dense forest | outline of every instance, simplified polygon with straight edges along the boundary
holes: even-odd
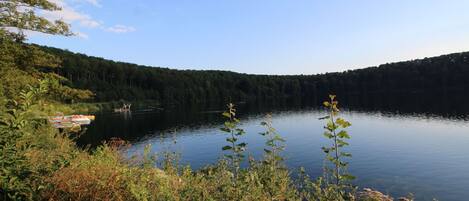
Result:
[[[469,87],[469,52],[457,53],[409,61],[385,64],[379,66],[341,72],[312,75],[254,75],[223,71],[174,70],[166,68],[142,66],[128,63],[118,62],[71,52],[55,48],[42,47],[45,51],[55,54],[63,60],[62,67],[55,69],[57,73],[67,78],[74,87],[92,90],[95,94],[94,101],[107,101],[124,100],[128,101],[145,100],[155,100],[164,105],[193,104],[218,104],[230,101],[236,102],[253,101],[272,104],[298,103],[305,104],[315,104],[321,102],[322,98],[332,93],[340,96],[347,102],[364,104],[375,102],[385,102],[391,99],[398,100],[409,96],[422,97],[418,94],[433,94],[434,98],[446,97],[451,100],[451,95],[464,94]]]

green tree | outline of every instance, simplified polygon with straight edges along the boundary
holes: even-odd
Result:
[[[54,151],[49,152],[44,150],[57,148],[55,144],[57,131],[45,125],[42,116],[43,105],[61,104],[57,101],[72,100],[90,97],[91,92],[84,90],[78,90],[61,84],[67,80],[53,72],[60,66],[60,60],[53,55],[45,52],[39,47],[23,43],[25,39],[24,30],[28,30],[50,34],[71,35],[68,25],[62,21],[51,21],[35,13],[42,11],[53,11],[61,9],[55,4],[46,0],[0,0],[0,100],[0,158],[0,200],[37,200],[38,193],[44,188],[43,181],[39,177],[59,168],[65,163],[68,153],[61,159],[43,160],[39,166],[37,160],[41,160],[45,153],[49,156],[60,154]],[[31,152],[40,153],[41,156],[31,157]],[[38,148],[45,152],[37,152]]]
[[[37,11],[57,11],[62,9],[57,4],[47,0],[6,0],[4,1],[0,1],[0,26],[2,30],[5,30],[17,39],[22,41],[24,38],[23,30],[27,30],[45,33],[47,34],[72,35],[68,24],[61,20],[55,20],[53,21],[41,16],[37,15]],[[12,31],[18,31],[16,33]]]
[[[47,0],[9,0],[0,2],[0,86],[2,94],[0,96],[8,98],[17,99],[22,89],[29,84],[38,84],[38,79],[50,80],[56,82],[50,90],[50,98],[61,101],[71,101],[90,98],[93,94],[89,91],[75,89],[62,85],[67,80],[53,72],[61,65],[61,60],[52,54],[45,52],[39,47],[23,43],[25,37],[24,30],[34,31],[39,32],[56,35],[63,35],[67,36],[72,35],[68,24],[60,20],[53,21],[41,16],[37,15],[37,12],[46,11],[56,11],[61,9],[57,4]]]

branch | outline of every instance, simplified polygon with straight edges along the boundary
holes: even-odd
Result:
[[[33,9],[39,9],[53,11],[61,10],[61,6],[60,8],[56,3],[49,2],[48,0],[32,1],[22,0],[18,1],[14,0],[0,0],[0,4],[4,4],[5,5],[10,4],[10,6],[21,7],[25,7]]]

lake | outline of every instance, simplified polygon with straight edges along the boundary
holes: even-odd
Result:
[[[339,115],[350,121],[352,125],[348,130],[352,137],[347,151],[354,155],[350,160],[349,172],[358,178],[353,182],[361,187],[369,187],[397,197],[413,193],[418,200],[429,200],[433,198],[450,201],[466,200],[469,196],[469,121],[465,115],[452,115],[413,113],[408,111],[404,113],[374,110],[370,111],[356,110],[345,110]],[[77,140],[80,145],[90,144],[94,146],[107,139],[117,137],[130,141],[132,146],[129,150],[129,154],[141,153],[147,144],[152,144],[152,152],[175,151],[181,154],[181,163],[197,168],[217,161],[222,155],[221,147],[226,144],[225,139],[228,136],[219,130],[223,122],[220,108],[210,110],[184,109],[179,108],[174,110],[152,111],[135,111],[130,114],[117,114],[109,113],[97,114],[95,122],[87,128],[87,132]],[[331,144],[322,136],[324,121],[318,119],[326,114],[323,110],[312,107],[303,107],[275,109],[248,107],[240,105],[241,126],[248,133],[240,139],[248,143],[248,152],[259,160],[264,144],[264,138],[258,134],[264,130],[260,124],[267,112],[272,112],[273,125],[286,141],[286,148],[283,153],[288,167],[295,173],[299,167],[304,167],[309,175],[316,177],[322,175],[324,156],[321,147]]]

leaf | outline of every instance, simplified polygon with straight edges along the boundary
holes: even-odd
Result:
[[[326,129],[330,131],[332,131],[336,129],[336,125],[335,125],[331,122],[329,121],[326,126]]]
[[[352,125],[351,124],[351,123],[341,118],[338,118],[336,121],[336,123],[344,128],[346,128]]]
[[[320,117],[319,120],[329,119],[330,118],[329,114],[328,116]]]
[[[228,118],[231,118],[231,116],[229,112],[223,112],[222,115]]]
[[[340,176],[340,179],[347,180],[354,180],[356,177],[352,175],[348,174],[344,174]]]
[[[325,107],[329,107],[330,105],[331,104],[327,101],[324,101],[323,104]]]
[[[285,141],[282,137],[281,139],[281,136],[277,135],[275,135],[273,139],[273,140],[282,142],[286,142]]]
[[[347,132],[348,131],[343,130],[341,131],[336,135],[340,138],[345,138],[350,139],[350,137]]]
[[[276,140],[272,139],[268,139],[266,142],[266,144],[271,144]]]
[[[224,151],[226,150],[230,150],[233,148],[230,146],[226,146],[222,147],[223,152]]]
[[[342,147],[345,146],[350,145],[348,143],[342,140],[338,139],[337,142],[338,146]]]
[[[352,154],[351,153],[343,152],[342,151],[341,156],[348,157],[352,157]]]
[[[323,152],[328,153],[330,152],[330,148],[322,147],[321,150],[322,148]]]
[[[335,158],[334,158],[331,156],[326,156],[327,159],[332,162],[335,162]]]
[[[279,161],[283,161],[283,158],[280,156],[274,156],[274,160]]]
[[[231,132],[231,130],[227,128],[220,128],[221,131],[229,133]]]
[[[234,130],[238,133],[235,134],[240,135],[246,134],[244,133],[246,132],[242,129],[237,128],[237,129]]]
[[[224,126],[227,128],[233,128],[236,126],[232,123],[227,121],[227,122],[224,123]]]
[[[242,147],[246,147],[247,145],[247,144],[243,142],[244,143],[240,143],[236,146]]]
[[[323,135],[328,138],[330,139],[334,137],[330,132],[324,132],[324,134]]]
[[[226,141],[233,143],[237,141],[237,138],[228,137],[230,138],[226,138]]]

